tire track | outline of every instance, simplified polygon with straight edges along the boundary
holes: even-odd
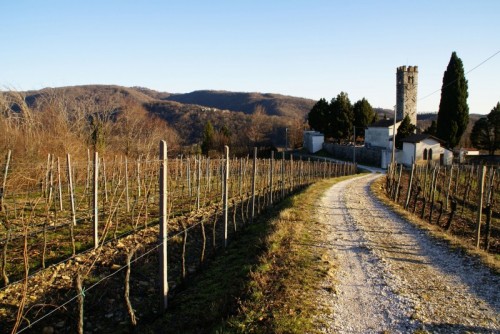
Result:
[[[339,183],[328,190],[321,200],[318,210],[318,219],[322,224],[326,237],[324,244],[329,250],[329,255],[336,268],[335,275],[324,281],[318,302],[329,307],[330,314],[326,314],[319,320],[325,333],[379,333],[385,331],[393,333],[408,333],[419,329],[434,332],[459,333],[467,332],[482,333],[499,333],[500,327],[499,312],[500,308],[499,279],[472,259],[459,255],[429,238],[426,234],[388,210],[371,195],[369,188],[370,183],[381,175],[371,174]]]

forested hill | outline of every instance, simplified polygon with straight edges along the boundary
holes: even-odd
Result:
[[[172,101],[187,105],[196,105],[204,107],[240,112],[247,114],[252,114],[257,109],[270,116],[283,116],[291,118],[305,120],[308,113],[316,101],[309,99],[278,94],[262,93],[254,93],[220,91],[204,90],[181,94],[174,94],[166,92],[160,92],[150,89],[142,87],[125,87],[113,85],[84,85],[80,86],[74,86],[54,88],[46,88],[41,90],[25,92],[28,104],[33,104],[36,100],[49,94],[54,94],[63,95],[71,99],[79,99],[85,96],[95,98],[96,102],[112,99],[119,103],[124,100],[129,100],[140,103],[148,103],[164,101]]]
[[[257,107],[263,107],[264,113],[268,115],[283,116],[295,118],[305,118],[308,113],[316,102],[315,100],[276,94],[250,93],[222,91],[202,90],[184,94],[172,94],[162,99],[167,100],[174,101],[186,104],[192,104],[224,110],[239,111],[248,114],[253,113]]]
[[[208,123],[212,124],[219,137],[222,129],[226,138],[218,139],[219,143],[228,143],[233,147],[252,147],[256,145],[267,145],[284,146],[286,133],[290,145],[297,146],[303,141],[301,135],[308,113],[316,101],[308,99],[276,94],[209,91],[197,91],[185,94],[175,94],[157,91],[141,87],[126,87],[114,85],[84,85],[64,87],[49,88],[33,91],[20,92],[12,91],[0,92],[0,108],[4,104],[6,109],[18,114],[23,110],[29,110],[40,119],[40,126],[51,123],[50,117],[64,121],[67,126],[75,128],[77,122],[80,130],[77,135],[79,139],[92,142],[92,133],[95,127],[105,127],[103,143],[108,147],[112,141],[118,142],[113,136],[120,131],[123,138],[133,136],[126,133],[125,127],[137,122],[149,135],[155,132],[150,130],[158,126],[158,134],[162,131],[152,115],[164,120],[179,146],[199,145],[203,138],[203,129]],[[43,128],[44,133],[51,133],[52,130]]]

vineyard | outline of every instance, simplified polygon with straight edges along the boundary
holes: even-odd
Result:
[[[292,159],[284,156],[257,159],[257,149],[252,157],[230,159],[228,147],[224,156],[212,159],[199,156],[169,157],[162,141],[159,158],[146,156],[134,160],[117,156],[109,157],[89,152],[86,157],[56,157],[50,154],[43,163],[18,163],[9,153],[3,162],[0,196],[0,246],[1,252],[0,331],[15,333],[44,330],[62,332],[102,331],[107,328],[126,329],[161,313],[168,306],[168,298],[181,288],[182,284],[211,258],[225,248],[256,217],[291,194],[320,179],[353,174],[357,171],[354,164]]]
[[[386,182],[386,190],[389,197],[409,211],[419,216],[430,224],[435,224],[452,234],[464,239],[472,246],[484,249],[494,254],[500,254],[500,228],[499,215],[500,187],[499,170],[497,166],[469,165],[442,166],[430,165],[414,165],[410,168],[405,168],[401,165],[391,165],[388,171]]]

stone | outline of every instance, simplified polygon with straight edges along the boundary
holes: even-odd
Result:
[[[53,334],[55,332],[54,327],[50,326],[47,326],[43,328],[42,333],[45,334]]]

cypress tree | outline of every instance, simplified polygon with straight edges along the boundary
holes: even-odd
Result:
[[[448,147],[453,148],[458,144],[467,126],[469,118],[469,109],[467,104],[468,90],[468,85],[465,77],[462,60],[453,52],[443,78],[437,124],[437,137],[445,141]]]
[[[210,150],[214,149],[215,145],[215,131],[211,122],[209,120],[205,125],[203,134],[203,138],[201,146],[202,152],[203,154],[208,155]]]
[[[432,120],[431,124],[423,133],[432,135],[438,137],[436,136],[437,130],[437,124],[435,120]]]

